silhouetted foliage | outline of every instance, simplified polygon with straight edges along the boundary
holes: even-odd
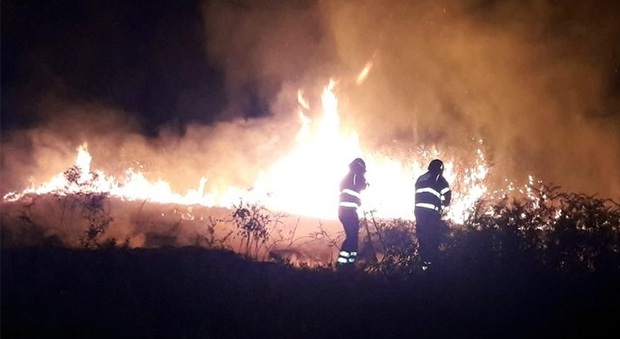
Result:
[[[537,189],[530,187],[529,194],[518,197],[506,197],[499,201],[478,201],[468,219],[461,225],[450,224],[450,233],[445,235],[441,258],[443,270],[466,271],[483,273],[495,270],[513,270],[535,268],[557,271],[563,273],[585,274],[599,270],[620,272],[620,244],[619,237],[620,209],[618,203],[608,199],[602,199],[582,194],[558,192],[559,188],[543,186]],[[364,271],[386,277],[407,279],[419,273],[419,261],[414,223],[407,220],[377,220],[370,211],[362,221],[362,251],[373,252],[360,264]]]
[[[456,272],[480,272],[521,269],[532,267],[564,273],[620,272],[620,206],[614,201],[581,194],[560,192],[558,187],[542,186],[536,189],[531,187],[526,195],[505,197],[500,200],[478,200],[472,212],[462,225],[450,224],[450,233],[446,234],[439,259],[444,269]],[[232,249],[231,238],[240,237],[239,253],[255,260],[274,260],[301,264],[300,257],[304,257],[303,264],[315,261],[317,266],[331,266],[334,261],[316,256],[301,247],[308,245],[323,247],[330,252],[340,245],[339,235],[330,234],[323,229],[320,223],[316,231],[306,235],[297,234],[297,225],[283,225],[281,218],[285,215],[272,212],[259,204],[241,203],[234,205],[230,218],[207,218],[202,228],[196,232],[195,245],[213,249]],[[366,213],[361,222],[359,266],[365,272],[391,279],[409,279],[419,274],[420,267],[414,221],[400,219],[376,219],[372,211]],[[67,207],[80,214],[86,224],[79,243],[86,248],[116,247],[116,239],[106,239],[105,234],[112,220],[108,195],[104,193],[79,193],[56,195],[61,205],[60,227],[64,223],[63,216]],[[37,200],[35,195],[21,201],[13,220],[17,227],[2,228],[3,245],[32,245],[50,243],[61,244],[60,238],[42,231],[31,214],[31,210]],[[160,232],[171,224],[157,224],[159,239],[150,239],[148,231],[145,244],[154,247],[177,243],[183,219],[179,217],[166,234]],[[81,179],[82,172],[76,167],[65,172],[70,185],[91,185],[95,174]],[[293,255],[297,256],[297,260],[289,260]],[[123,246],[129,246],[127,238]]]
[[[116,244],[114,239],[109,239],[104,243],[100,243],[101,238],[103,237],[110,223],[113,220],[110,214],[109,204],[107,210],[105,203],[108,197],[108,193],[95,193],[89,192],[88,187],[93,187],[98,177],[98,174],[90,171],[85,179],[82,175],[82,170],[77,166],[72,166],[63,173],[67,181],[66,190],[70,190],[70,186],[76,186],[81,189],[73,195],[73,202],[79,206],[82,210],[82,215],[86,222],[86,229],[80,240],[81,244],[86,248],[112,247]]]
[[[242,250],[245,255],[258,260],[259,251],[266,243],[269,239],[275,225],[281,223],[280,219],[284,214],[273,213],[261,205],[257,204],[243,203],[242,201],[237,205],[233,206],[234,210],[231,220],[237,228],[237,235],[240,235],[243,240]]]
[[[539,189],[532,189],[528,196],[517,198],[506,198],[499,202],[478,201],[476,208],[459,231],[455,232],[452,238],[447,241],[449,245],[446,254],[453,258],[460,257],[470,263],[495,267],[522,264],[534,264],[563,272],[590,272],[600,268],[619,270],[620,266],[618,227],[620,223],[620,209],[614,201],[573,193],[557,193],[558,187],[551,188],[544,186]]]
[[[362,237],[364,245],[360,257],[364,258],[361,263],[362,268],[367,272],[393,278],[399,275],[407,275],[413,273],[417,266],[419,268],[419,259],[417,255],[417,238],[415,237],[414,222],[402,219],[379,220],[374,217],[373,212],[368,212],[361,222],[366,235]],[[370,259],[365,259],[369,257],[365,252],[371,252]]]
[[[229,231],[226,235],[220,237],[216,235],[216,231],[220,223],[224,221],[224,220],[210,216],[207,219],[208,222],[205,227],[206,231],[206,235],[197,233],[195,245],[197,246],[204,247],[211,249],[229,249],[230,251],[230,246],[227,242],[229,237],[233,234],[233,231]]]
[[[339,246],[338,236],[328,234],[320,224],[315,232],[298,238],[296,226],[275,227],[281,224],[279,217],[260,205],[238,204],[228,219],[206,219],[199,247],[176,248],[167,245],[154,249],[118,247],[114,239],[103,240],[109,220],[109,197],[99,194],[75,194],[62,197],[62,202],[87,221],[83,247],[101,249],[97,251],[56,247],[2,248],[2,332],[8,337],[29,337],[45,335],[57,337],[243,337],[284,337],[307,338],[343,336],[350,333],[372,337],[589,337],[606,337],[605,333],[617,333],[620,273],[619,238],[620,208],[616,202],[580,194],[558,193],[555,187],[529,191],[527,196],[506,198],[500,201],[479,201],[470,217],[461,225],[451,224],[437,264],[425,272],[420,269],[414,221],[398,219],[376,219],[371,211],[361,221],[360,271],[334,272],[331,264],[310,267],[307,262],[290,259],[303,254],[299,249],[308,243],[328,247]],[[14,211],[15,223],[31,230],[22,234],[36,240],[42,236],[31,212],[36,199]],[[224,250],[232,233],[218,232],[220,223],[233,221],[242,242],[241,255]],[[175,234],[180,221],[169,231]],[[271,263],[257,262],[261,259],[271,259]],[[272,255],[259,257],[261,251]]]
[[[84,218],[86,222],[86,229],[81,240],[82,245],[86,248],[100,247],[101,246],[110,247],[110,242],[104,245],[100,243],[100,240],[104,235],[112,219],[109,213],[109,208],[106,210],[104,203],[108,195],[104,194],[94,194],[80,194],[76,200],[80,202],[82,209]]]
[[[20,207],[17,215],[18,227],[8,228],[10,227],[0,227],[0,239],[3,247],[22,246],[38,246],[42,245],[47,246],[62,246],[62,242],[55,234],[47,235],[42,227],[36,223],[36,219],[32,213],[32,207],[36,204],[37,198],[36,196],[29,196]]]

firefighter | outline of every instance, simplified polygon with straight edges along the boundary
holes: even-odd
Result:
[[[419,246],[419,251],[422,263],[422,269],[425,270],[429,268],[433,262],[437,259],[442,236],[449,228],[442,220],[441,215],[443,208],[449,206],[451,199],[451,191],[448,183],[443,176],[444,165],[442,161],[438,159],[434,159],[429,163],[427,172],[422,175],[416,180],[415,187],[415,205],[414,212],[416,220],[416,230]]]
[[[355,158],[349,165],[349,171],[340,184],[340,189],[338,215],[345,232],[345,239],[342,244],[337,261],[338,267],[347,269],[355,267],[358,251],[358,243],[359,221],[358,209],[361,205],[361,199],[360,192],[366,188],[368,184],[365,178],[366,166],[364,160],[360,158]]]

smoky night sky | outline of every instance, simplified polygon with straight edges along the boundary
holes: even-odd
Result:
[[[162,0],[56,1],[2,0],[1,194],[24,188],[32,177],[43,179],[66,169],[66,161],[75,157],[76,147],[87,140],[94,166],[112,173],[136,165],[152,176],[168,178],[179,191],[195,186],[201,176],[212,178],[211,185],[251,184],[257,170],[284,155],[299,126],[295,113],[297,89],[304,88],[314,101],[331,76],[339,79],[342,124],[356,130],[364,147],[374,149],[395,143],[436,145],[440,148],[456,149],[467,140],[482,138],[489,160],[500,177],[518,177],[529,173],[568,190],[620,199],[620,5],[614,0],[580,1],[407,0],[317,1],[220,1]],[[368,61],[374,62],[365,83],[356,86],[354,79]]]

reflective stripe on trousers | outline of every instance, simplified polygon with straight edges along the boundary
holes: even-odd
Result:
[[[337,261],[338,264],[351,264],[355,262],[356,261],[357,253],[356,251],[350,251],[352,252],[344,251],[340,251]]]

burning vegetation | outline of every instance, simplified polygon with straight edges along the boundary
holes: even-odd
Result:
[[[224,190],[208,190],[209,178],[202,177],[197,188],[182,194],[174,192],[169,183],[162,180],[151,182],[139,171],[129,167],[119,178],[91,168],[92,158],[85,143],[79,147],[75,164],[43,184],[5,195],[2,202],[2,243],[4,247],[55,244],[70,247],[98,248],[125,247],[197,246],[232,250],[253,259],[291,262],[298,265],[331,267],[343,234],[335,215],[338,182],[347,159],[357,156],[367,158],[370,187],[364,192],[363,247],[361,255],[365,271],[381,273],[413,272],[418,264],[413,214],[413,178],[424,171],[423,167],[432,157],[446,158],[446,177],[452,184],[454,202],[445,213],[452,230],[442,253],[452,260],[514,260],[525,257],[551,269],[575,269],[593,271],[602,265],[618,270],[620,210],[616,201],[580,194],[560,192],[560,188],[546,186],[530,177],[528,183],[518,190],[511,181],[504,180],[505,187],[493,189],[489,177],[493,168],[486,162],[482,139],[472,142],[470,160],[444,154],[434,147],[429,150],[419,147],[412,153],[364,152],[355,132],[343,132],[338,111],[338,98],[335,92],[336,81],[331,80],[321,94],[321,116],[314,121],[310,118],[311,108],[302,91],[297,92],[300,126],[293,149],[259,173],[251,190],[229,187]],[[367,76],[368,65],[359,76]],[[475,257],[483,252],[484,259]]]
[[[291,338],[402,337],[475,338],[604,337],[619,332],[620,278],[620,189],[619,10],[614,1],[489,1],[485,0],[407,1],[189,1],[117,1],[103,7],[96,0],[76,3],[4,1],[2,45],[7,56],[3,60],[0,220],[3,337],[106,337]],[[414,181],[436,157],[443,161],[453,200],[442,216],[449,226],[436,262],[426,271],[420,260],[414,213]],[[356,271],[333,270],[345,234],[337,216],[339,182],[352,158],[365,159],[369,186],[363,191]]]
[[[374,336],[454,337],[459,335],[514,337],[565,335],[603,337],[617,328],[620,272],[619,232],[620,208],[615,202],[579,194],[563,193],[543,186],[520,198],[506,198],[498,202],[477,200],[474,210],[462,224],[452,223],[435,271],[421,271],[413,220],[377,218],[369,211],[362,220],[359,271],[346,274],[332,271],[342,235],[338,228],[315,219],[292,218],[256,204],[240,203],[228,209],[121,201],[104,193],[27,195],[14,202],[3,201],[2,229],[3,315],[2,330],[4,334],[50,334],[92,337],[155,334],[165,336],[247,337],[255,335],[279,338],[303,333],[300,337],[331,336],[358,330]],[[123,218],[131,219],[133,236],[122,237],[114,224]],[[342,322],[343,313],[355,320]],[[119,214],[121,209],[135,213]]]

